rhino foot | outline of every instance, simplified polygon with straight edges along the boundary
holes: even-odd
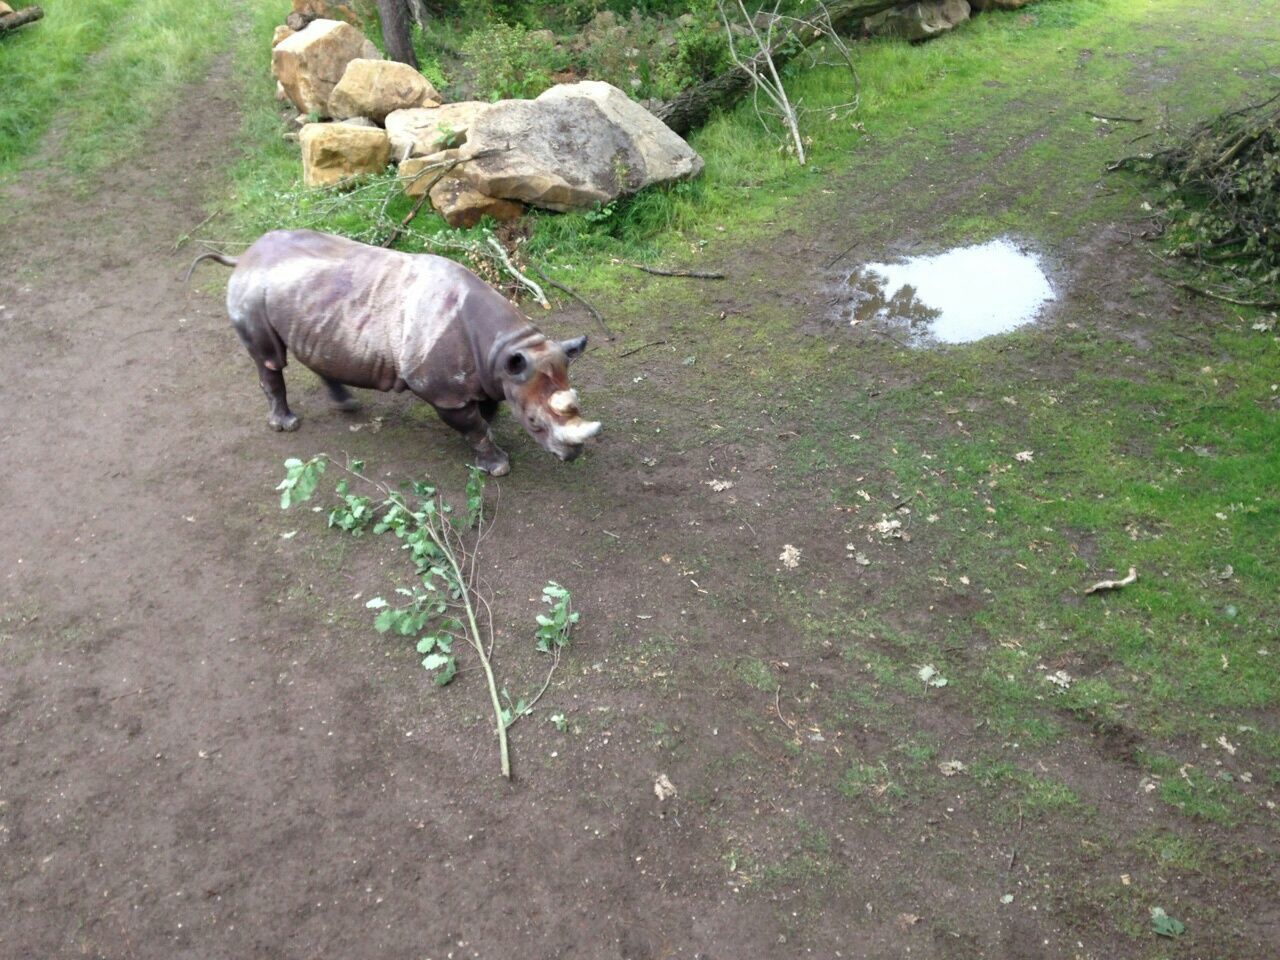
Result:
[[[510,470],[510,463],[509,458],[504,452],[499,451],[495,453],[481,454],[477,455],[475,466],[492,476],[499,477],[509,474]]]
[[[271,429],[278,432],[292,432],[297,430],[300,424],[300,418],[291,413],[284,416],[271,415],[268,419],[268,424]]]

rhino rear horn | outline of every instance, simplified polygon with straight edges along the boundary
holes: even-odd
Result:
[[[588,340],[587,336],[583,335],[569,340],[561,341],[560,345],[569,361],[571,362],[578,358],[585,350]]]

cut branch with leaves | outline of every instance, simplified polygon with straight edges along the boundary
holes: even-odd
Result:
[[[569,592],[552,581],[544,590],[544,598],[551,606],[551,613],[537,617],[536,649],[552,654],[553,662],[543,686],[531,700],[512,702],[505,688],[499,688],[491,663],[494,629],[491,605],[481,588],[477,551],[491,529],[484,521],[484,473],[473,467],[466,486],[466,508],[461,514],[455,513],[435,486],[415,480],[398,490],[368,477],[360,460],[334,464],[347,475],[334,484],[337,501],[328,514],[328,525],[351,535],[394,533],[410,556],[418,579],[414,586],[397,588],[395,602],[380,596],[370,599],[365,607],[376,612],[373,626],[378,632],[416,639],[415,647],[436,686],[448,685],[458,673],[455,644],[469,645],[482,666],[493,714],[503,777],[512,776],[506,731],[519,717],[528,714],[547,689],[578,614],[571,610]],[[285,462],[286,476],[278,487],[282,509],[312,498],[331,459],[322,454],[307,460],[290,459]],[[372,491],[372,496],[350,492],[352,480]]]

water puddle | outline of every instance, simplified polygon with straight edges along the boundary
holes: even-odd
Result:
[[[954,249],[937,255],[909,257],[895,263],[868,263],[855,270],[848,280],[852,294],[845,302],[844,318],[854,327],[862,323],[905,330],[916,345],[966,343],[1018,328],[1036,320],[1055,295],[1038,255],[1003,237],[984,244]]]

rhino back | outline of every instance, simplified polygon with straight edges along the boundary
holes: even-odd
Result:
[[[267,324],[303,364],[326,377],[356,386],[390,390],[402,379],[417,392],[425,353],[439,351],[441,359],[470,356],[457,307],[465,298],[450,292],[461,282],[455,271],[475,279],[468,271],[442,258],[394,252],[311,231],[277,231],[260,238],[241,259],[228,299],[233,322],[238,325]]]

